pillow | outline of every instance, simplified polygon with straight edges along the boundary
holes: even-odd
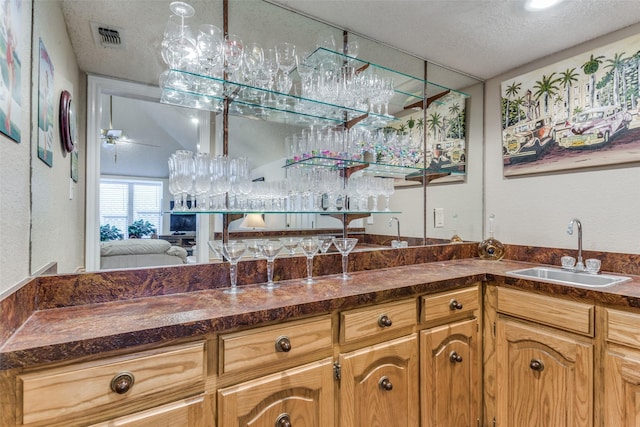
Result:
[[[118,240],[101,243],[101,256],[127,255],[140,254],[162,254],[171,248],[171,245],[168,241],[159,239],[128,239],[126,240]]]
[[[176,246],[171,246],[166,252],[167,255],[172,255],[180,257],[183,261],[183,262],[187,262],[186,261],[188,254],[187,250],[182,247]]]

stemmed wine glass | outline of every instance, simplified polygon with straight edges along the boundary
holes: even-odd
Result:
[[[389,213],[390,209],[390,196],[394,193],[395,189],[394,184],[394,179],[392,178],[382,179],[382,194],[385,198],[385,207],[384,211]]]
[[[305,255],[307,259],[307,276],[306,283],[309,284],[317,283],[312,277],[313,263],[313,259],[316,254],[320,248],[320,242],[316,237],[303,239],[300,243],[300,247]]]
[[[321,253],[325,254],[328,250],[333,242],[332,237],[319,237],[320,246],[319,247]]]
[[[286,237],[284,238],[280,238],[280,240],[289,253],[290,256],[294,256],[296,249],[302,240],[302,238],[292,237]]]
[[[348,256],[352,249],[356,246],[358,239],[356,238],[333,238],[333,243],[338,250],[342,256],[342,271],[343,269],[342,278],[344,280],[348,280],[352,278],[347,274],[348,268]]]
[[[259,243],[260,250],[262,254],[267,260],[267,274],[268,280],[266,285],[262,285],[260,286],[268,290],[272,290],[280,286],[273,282],[273,267],[274,261],[276,257],[280,252],[283,248],[282,242],[278,240],[266,240]]]
[[[230,264],[230,281],[231,287],[225,290],[224,293],[235,294],[243,292],[237,288],[237,264],[240,258],[243,256],[247,249],[246,244],[241,242],[233,241],[232,242],[224,243],[219,246],[219,250],[224,257]],[[209,245],[212,249],[216,246]]]

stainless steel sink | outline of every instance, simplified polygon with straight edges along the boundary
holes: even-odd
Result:
[[[555,283],[575,285],[596,288],[606,287],[632,279],[628,277],[600,274],[592,274],[584,272],[578,272],[561,269],[545,267],[534,267],[525,269],[506,272],[508,274],[519,277],[539,279]]]

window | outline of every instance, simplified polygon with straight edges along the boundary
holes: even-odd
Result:
[[[149,181],[106,179],[101,179],[100,184],[100,226],[109,224],[118,228],[128,238],[127,229],[129,224],[139,219],[149,221],[159,233],[162,229],[162,203],[163,185],[161,181]]]

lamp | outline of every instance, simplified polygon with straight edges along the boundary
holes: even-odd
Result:
[[[240,225],[240,228],[263,229],[267,227],[262,214],[247,214],[244,218]]]

